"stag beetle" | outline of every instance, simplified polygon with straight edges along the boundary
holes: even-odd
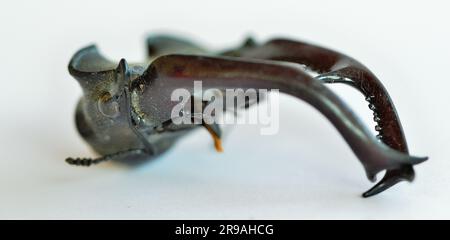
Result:
[[[212,52],[190,41],[166,35],[158,35],[147,38],[148,62],[141,64],[129,64],[123,59],[117,63],[109,60],[102,56],[94,44],[78,51],[71,60],[68,67],[70,73],[81,85],[84,94],[77,106],[75,117],[77,129],[83,138],[102,156],[96,159],[84,158],[67,158],[66,162],[72,165],[87,166],[105,161],[121,159],[129,160],[140,157],[155,157],[169,149],[178,139],[198,126],[203,126],[210,132],[214,139],[216,147],[220,151],[221,128],[217,124],[177,125],[172,123],[170,117],[172,102],[169,94],[173,89],[181,87],[191,89],[194,80],[201,79],[206,88],[274,88],[305,101],[322,113],[338,130],[362,164],[369,180],[374,181],[377,173],[386,169],[385,177],[373,187],[362,195],[368,197],[381,192],[401,181],[412,181],[414,177],[413,165],[423,162],[429,158],[410,156],[402,127],[393,103],[385,88],[375,75],[363,65],[354,59],[338,52],[304,42],[285,39],[276,39],[263,43],[258,43],[250,38],[237,48],[218,52]],[[340,83],[354,87],[361,92],[369,103],[379,135],[374,136],[342,100],[324,85],[334,83]]]

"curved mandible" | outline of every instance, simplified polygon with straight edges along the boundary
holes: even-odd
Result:
[[[161,122],[170,119],[173,102],[171,100],[171,91],[180,88],[188,89],[192,93],[195,80],[201,80],[204,88],[217,88],[221,89],[232,88],[276,89],[306,101],[328,118],[344,138],[363,165],[370,180],[374,181],[377,173],[383,170],[396,169],[405,164],[418,164],[428,159],[410,156],[393,149],[378,141],[339,97],[332,92],[320,81],[309,76],[296,65],[264,60],[245,60],[241,58],[225,57],[205,57],[185,55],[167,55],[158,58],[152,63],[143,75],[132,82],[131,89],[133,96],[133,106],[138,106],[141,117],[150,116],[156,117]]]
[[[369,108],[373,111],[374,115],[373,119],[376,123],[375,130],[379,132],[378,138],[384,143],[392,148],[405,153],[409,153],[407,144],[402,126],[394,105],[387,91],[379,79],[368,69],[362,64],[352,58],[338,52],[303,42],[284,39],[274,39],[264,44],[247,47],[240,47],[238,51],[233,51],[232,55],[246,58],[265,59],[291,62],[301,64],[316,74],[316,78],[326,83],[341,83],[352,86],[361,92],[369,103]],[[365,197],[371,196],[383,191],[401,181],[412,181],[415,175],[412,165],[408,163],[401,166],[397,169],[388,170],[382,180],[364,194]]]

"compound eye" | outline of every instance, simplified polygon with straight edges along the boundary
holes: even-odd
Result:
[[[109,92],[104,92],[100,97],[97,104],[99,112],[103,115],[109,118],[115,118],[120,115],[119,114],[119,103],[113,98]]]

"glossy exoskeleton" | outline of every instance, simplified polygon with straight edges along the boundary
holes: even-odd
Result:
[[[217,124],[187,125],[180,126],[171,123],[171,111],[174,103],[170,98],[172,90],[179,88],[192,89],[194,80],[201,80],[204,88],[279,89],[280,91],[306,101],[328,118],[341,134],[363,165],[369,180],[374,181],[377,173],[386,169],[384,178],[372,188],[363,194],[365,198],[383,191],[401,181],[412,181],[414,177],[413,165],[423,162],[428,158],[410,156],[400,121],[391,99],[383,86],[373,73],[356,60],[337,52],[303,42],[284,39],[277,39],[259,44],[249,38],[238,48],[220,52],[211,52],[189,41],[169,36],[154,36],[147,39],[148,61],[142,64],[129,64],[123,59],[117,63],[104,58],[94,46],[85,47],[75,54],[69,64],[69,73],[77,79],[83,90],[83,96],[79,102],[76,111],[76,125],[81,135],[102,157],[94,159],[86,158],[69,158],[65,160],[70,164],[86,166],[109,160],[128,160],[141,157],[148,158],[157,156],[167,150],[182,136],[199,126],[204,126],[212,135],[216,143],[216,148],[220,149],[220,128]],[[373,112],[379,136],[373,136],[342,100],[324,85],[330,83],[342,83],[353,87],[360,91],[369,103],[369,107]]]

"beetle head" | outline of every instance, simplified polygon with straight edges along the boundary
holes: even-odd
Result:
[[[76,117],[77,128],[83,137],[99,152],[103,153],[108,152],[112,149],[117,150],[136,147],[138,141],[132,130],[130,129],[128,111],[129,107],[128,102],[127,95],[125,91],[130,81],[131,75],[128,65],[123,58],[118,65],[101,56],[95,46],[89,46],[78,51],[69,63],[69,72],[79,83],[83,91],[83,95],[77,108]]]

